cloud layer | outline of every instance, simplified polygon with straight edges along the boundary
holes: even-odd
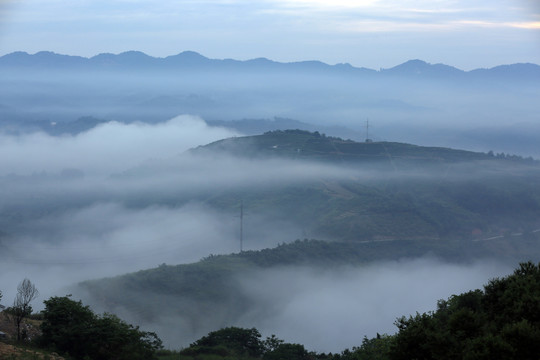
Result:
[[[283,268],[253,274],[243,281],[245,291],[251,295],[260,306],[239,322],[245,326],[256,326],[266,337],[275,334],[286,341],[304,344],[309,350],[339,352],[345,349],[360,345],[364,336],[370,338],[383,333],[393,334],[397,331],[393,323],[398,317],[435,310],[437,300],[447,298],[452,295],[482,287],[490,278],[507,275],[512,270],[507,266],[491,262],[481,262],[465,265],[450,264],[427,258],[394,262],[375,263],[364,267],[327,270],[317,270],[306,268]]]
[[[44,298],[58,293],[63,286],[87,279],[114,275],[156,266],[162,263],[176,264],[196,261],[210,254],[231,253],[239,250],[239,222],[237,210],[221,211],[203,204],[210,198],[255,187],[284,185],[324,176],[351,176],[352,172],[314,164],[284,161],[242,160],[223,155],[191,155],[184,150],[236,134],[227,130],[207,126],[201,118],[181,116],[167,122],[153,125],[108,123],[76,136],[54,137],[40,133],[0,136],[0,194],[3,200],[0,206],[0,278],[5,301],[12,296],[18,282],[27,277],[35,282]],[[250,213],[246,222],[244,249],[258,249],[298,238],[302,232],[296,225],[268,214]]]
[[[163,263],[174,264],[194,262],[210,254],[230,253],[239,251],[239,223],[236,193],[254,187],[277,189],[283,185],[323,179],[372,179],[381,175],[365,169],[340,168],[300,161],[239,159],[221,154],[204,154],[181,153],[186,149],[235,134],[223,129],[208,127],[200,118],[183,116],[161,124],[129,124],[109,123],[76,136],[52,137],[42,134],[0,136],[0,160],[3,164],[0,175],[0,280],[4,305],[10,305],[19,282],[26,277],[36,284],[42,296],[32,305],[40,310],[42,301],[53,295],[66,295],[75,282],[155,267]],[[437,300],[459,292],[479,287],[490,278],[510,271],[506,265],[484,262],[470,265],[452,265],[429,259],[381,263],[358,268],[323,270],[304,268],[282,268],[252,273],[237,279],[240,289],[255,305],[233,325],[258,328],[265,336],[275,334],[287,341],[305,344],[311,350],[336,352],[360,344],[363,336],[374,336],[376,332],[394,332],[392,324],[397,316],[433,309]],[[302,227],[274,214],[253,211],[245,214],[244,233],[244,250],[259,249],[302,237]],[[182,346],[215,329],[216,322],[200,313],[201,325],[195,330],[182,319],[168,318],[142,324],[146,329],[157,330],[170,347]],[[210,206],[212,196],[228,195],[233,203],[227,207]],[[137,315],[120,310],[119,315],[129,321]],[[418,177],[431,175],[413,174]]]
[[[163,171],[157,176],[145,173],[144,180],[110,176],[138,165],[167,158],[169,168],[181,175],[182,169],[176,161],[186,149],[233,135],[229,130],[208,127],[200,118],[181,116],[164,123],[156,125],[108,123],[76,136],[54,137],[39,133],[18,136],[0,135],[1,191],[3,200],[0,206],[2,233],[0,237],[1,279],[5,302],[9,302],[18,282],[27,277],[37,284],[43,297],[57,294],[59,288],[76,281],[152,267],[164,262],[178,263],[195,261],[211,252],[233,252],[236,248],[229,241],[236,238],[236,220],[195,204],[159,205],[174,187],[187,194],[189,181],[177,182]]]
[[[75,136],[54,137],[41,133],[35,133],[23,136],[0,135],[0,162],[2,166],[0,175],[14,174],[25,175],[44,172],[57,173],[65,169],[80,169],[89,175],[100,175],[109,174],[138,165],[149,159],[153,159],[173,157],[193,147],[236,135],[233,131],[208,126],[199,118],[183,115],[164,123],[151,125],[143,123],[126,124],[114,122],[107,123]]]

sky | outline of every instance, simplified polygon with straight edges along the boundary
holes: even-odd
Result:
[[[0,55],[18,51],[33,53],[44,50],[65,54],[90,57],[103,52],[116,53],[137,49],[155,57],[167,57],[190,49],[210,58],[232,58],[242,60],[264,57],[281,62],[319,60],[330,64],[349,63],[355,66],[375,69],[392,67],[411,59],[421,59],[430,63],[443,63],[467,70],[521,62],[540,63],[540,3],[536,0],[264,0],[163,0],[158,2],[146,0],[0,0]]]

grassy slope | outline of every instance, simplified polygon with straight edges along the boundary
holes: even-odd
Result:
[[[20,345],[14,344],[9,344],[0,342],[0,359],[5,360],[64,360],[64,358],[55,353],[53,353],[39,349],[28,348]]]

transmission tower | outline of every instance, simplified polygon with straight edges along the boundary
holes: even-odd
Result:
[[[240,205],[240,252],[243,252],[243,200],[241,200]]]
[[[369,137],[369,117],[366,121],[366,137],[365,142],[367,143],[371,143],[372,141]]]

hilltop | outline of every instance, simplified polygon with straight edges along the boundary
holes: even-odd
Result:
[[[219,153],[225,152],[237,156],[254,158],[258,157],[262,158],[279,157],[334,162],[386,162],[410,160],[410,163],[426,161],[439,163],[458,162],[493,159],[493,156],[484,153],[440,147],[419,146],[404,143],[381,141],[375,142],[371,141],[361,142],[321,134],[317,131],[313,132],[302,130],[275,130],[259,135],[231,138],[222,140],[194,149],[193,153],[208,151]]]

